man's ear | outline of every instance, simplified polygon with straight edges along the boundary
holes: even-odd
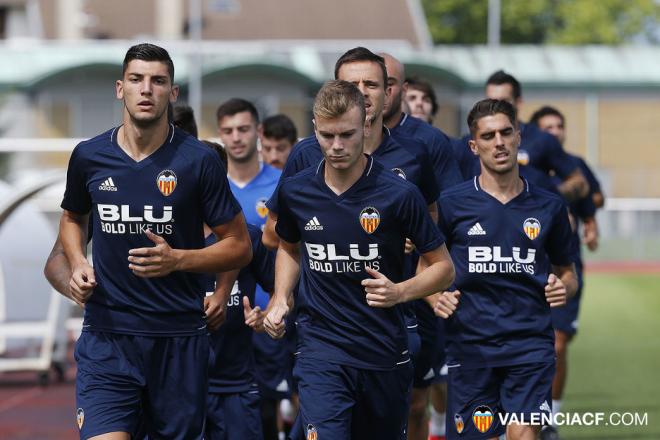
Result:
[[[468,141],[468,145],[470,149],[475,156],[478,156],[478,150],[476,142],[473,138]]]
[[[116,98],[120,100],[124,99],[123,98],[123,81],[121,80],[116,80],[115,86],[116,90]]]
[[[176,85],[176,84],[172,86],[172,88],[170,96],[170,101],[171,103],[175,103],[177,101],[180,90],[180,89],[179,85]]]

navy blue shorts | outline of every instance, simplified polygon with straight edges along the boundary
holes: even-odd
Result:
[[[260,399],[258,390],[253,390],[240,393],[226,394],[209,393],[207,399],[207,414],[204,440],[262,440],[263,438],[260,408]]]
[[[417,324],[415,324],[414,327],[407,327],[408,353],[411,359],[416,358],[419,354],[421,347],[421,339],[417,330]]]
[[[523,414],[529,419],[531,414],[550,413],[552,383],[555,371],[554,362],[545,362],[499,367],[470,368],[450,365],[448,379],[448,397],[446,427],[447,439],[488,439],[505,433],[506,427],[501,425],[498,413],[504,414],[508,413]]]
[[[440,346],[440,340],[437,334],[432,337],[421,337],[421,343],[419,352],[416,357],[412,358],[414,367],[413,388],[425,388],[430,386],[440,375],[440,370],[445,361],[444,350],[444,344]]]
[[[552,324],[554,329],[570,335],[574,335],[577,334],[579,309],[581,300],[582,289],[579,289],[574,296],[568,300],[566,305],[562,307],[557,307],[551,308]]]
[[[408,362],[391,371],[382,371],[368,370],[334,364],[324,361],[298,358],[294,370],[294,375],[297,379],[300,402],[299,419],[297,423],[301,424],[304,431],[304,438],[333,439],[354,439],[405,440],[409,405],[409,396],[412,378],[412,364]]]
[[[75,356],[77,363],[76,394],[76,414],[80,431],[80,438],[84,439],[109,432],[138,432],[138,423],[150,438],[185,439],[202,439],[207,390],[207,372],[209,349],[207,334],[182,337],[152,337],[85,331],[76,343]]]

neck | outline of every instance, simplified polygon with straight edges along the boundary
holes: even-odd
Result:
[[[377,150],[381,143],[383,139],[383,119],[382,114],[371,123],[371,130],[369,131],[369,135],[365,137],[364,148],[364,153],[371,155]]]
[[[392,129],[397,126],[400,122],[403,116],[403,112],[401,107],[395,112],[391,114],[393,115],[383,120],[384,124],[387,128]]]
[[[366,156],[361,155],[359,159],[350,167],[346,169],[336,169],[329,165],[328,166],[327,160],[324,165],[324,178],[327,185],[335,194],[340,195],[351,187],[362,175],[367,165],[368,160]]]
[[[231,180],[237,184],[247,184],[260,172],[260,164],[256,152],[248,161],[239,161],[228,159],[228,175]]]
[[[511,171],[503,174],[493,172],[482,165],[479,180],[480,188],[504,204],[521,193],[524,188],[524,184],[519,175],[518,165],[515,165]]]
[[[160,147],[165,141],[169,132],[169,124],[167,118],[163,117],[151,125],[143,127],[136,124],[128,117],[126,117],[123,124],[118,131],[117,136],[118,145],[132,158],[137,161],[141,160],[148,156]]]

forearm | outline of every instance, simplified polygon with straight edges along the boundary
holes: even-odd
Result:
[[[262,242],[267,249],[273,250],[277,249],[279,245],[279,238],[276,232],[275,228],[277,220],[277,213],[269,212],[267,220],[265,224],[262,236]]]
[[[578,282],[574,264],[569,265],[571,266],[553,267],[553,271],[557,277],[561,280],[564,285],[566,289],[567,298],[571,298],[576,294],[578,287]]]
[[[199,249],[171,249],[176,262],[174,270],[178,271],[212,273],[217,273],[230,271],[242,268],[249,263],[252,257],[252,251],[249,240],[243,237],[237,236],[228,236],[210,246]]]
[[[69,283],[70,282],[72,273],[71,268],[65,254],[61,241],[58,237],[48,258],[44,268],[44,275],[53,288],[67,298],[71,298]]]
[[[403,293],[404,302],[422,298],[432,294],[446,290],[450,286],[453,281],[455,276],[454,267],[450,260],[437,261],[431,264],[412,278],[398,284]]]
[[[235,269],[229,271],[217,273],[216,276],[216,286],[214,292],[214,294],[224,298],[224,304],[228,301],[239,273],[241,269]]]
[[[81,264],[86,264],[87,260],[85,254],[86,231],[85,229],[87,216],[79,216],[65,211],[61,217],[59,234],[63,251],[68,261],[69,267],[73,268]]]
[[[300,275],[300,256],[299,245],[295,245],[281,246],[278,249],[275,266],[275,283],[274,292],[271,299],[272,302],[286,303],[288,305],[292,305],[293,291]]]
[[[589,186],[581,171],[577,170],[569,175],[558,187],[559,192],[570,202],[577,200],[587,195],[589,191]]]
[[[423,297],[422,299],[433,309],[437,300],[438,296],[442,294],[442,291],[440,291]],[[418,262],[416,270],[416,274],[420,273],[428,267],[429,265],[426,259],[422,257],[418,258]]]

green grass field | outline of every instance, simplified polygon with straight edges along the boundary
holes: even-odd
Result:
[[[621,412],[648,413],[648,427],[568,426],[559,429],[563,439],[660,439],[660,275],[588,273],[582,303],[579,332],[569,349],[569,375],[563,402],[562,412]]]

